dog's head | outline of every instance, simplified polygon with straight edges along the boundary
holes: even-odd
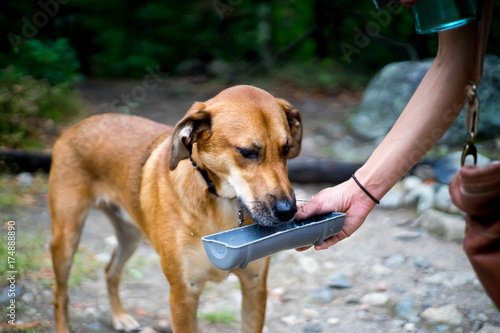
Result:
[[[203,103],[195,103],[182,120],[176,125],[173,134],[169,165],[170,169],[174,170],[180,161],[191,157],[201,169],[206,171],[210,179],[214,184],[217,195],[230,199],[237,198],[248,214],[256,223],[268,226],[288,221],[294,217],[297,209],[295,195],[288,179],[286,161],[297,156],[301,149],[302,127],[300,113],[284,100],[276,98],[263,90],[249,86],[236,86],[223,91],[215,97]]]

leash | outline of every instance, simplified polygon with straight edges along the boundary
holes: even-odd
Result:
[[[473,157],[475,166],[477,163],[477,149],[475,145],[475,140],[477,136],[479,120],[480,105],[477,91],[477,87],[482,79],[484,58],[487,44],[491,20],[491,15],[493,8],[493,0],[478,0],[477,15],[477,35],[475,43],[474,64],[472,75],[472,79],[465,88],[467,99],[467,139],[461,157],[461,166],[464,166],[466,157],[470,155]]]

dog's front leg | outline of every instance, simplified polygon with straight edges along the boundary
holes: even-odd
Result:
[[[170,309],[171,313],[172,329],[174,333],[198,333],[197,316],[197,311],[199,303],[199,298],[205,284],[183,283],[183,281],[177,281],[170,284],[171,289],[170,292]]]
[[[242,293],[242,333],[261,333],[263,329],[266,309],[267,289],[267,276],[270,259],[266,258],[249,264],[247,268],[243,270],[236,270],[232,272],[237,275],[240,280]]]

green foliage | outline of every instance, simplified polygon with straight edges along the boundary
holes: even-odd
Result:
[[[85,251],[85,247],[80,247],[75,254],[73,263],[68,283],[70,289],[79,285],[86,279],[97,279],[97,275],[96,270],[99,265],[97,261],[93,259],[91,254]]]
[[[44,44],[22,35],[27,21],[33,26],[33,14],[44,10],[37,0],[20,1],[5,1],[0,4],[0,30],[10,32],[27,40],[21,46],[24,50],[10,60],[5,55],[12,45],[0,45],[0,68],[18,61],[24,62],[35,78],[44,77],[51,82],[60,82],[61,78],[72,78],[71,71],[77,71],[67,39],[77,52],[84,75],[111,77],[144,77],[148,66],[159,66],[162,72],[174,73],[182,62],[195,59],[204,66],[214,60],[222,60],[231,64],[246,64],[253,66],[265,62],[267,67],[277,68],[289,62],[333,61],[351,71],[370,75],[389,62],[430,57],[436,53],[437,34],[419,35],[415,32],[411,10],[406,8],[376,10],[372,0],[351,1],[347,0],[286,0],[247,1],[239,0],[202,0],[171,3],[163,0],[134,1],[130,0],[75,0],[59,5],[57,13],[49,17],[45,25],[37,28],[35,39],[56,41]],[[492,24],[488,53],[500,52],[500,24],[494,15]],[[67,67],[49,69],[48,64]],[[32,65],[24,60],[25,55],[28,59],[35,59]],[[500,0],[495,0],[495,7],[499,6]],[[346,46],[354,51],[346,53]]]
[[[54,41],[43,42],[36,39],[30,39],[22,43],[19,47],[18,53],[14,59],[14,65],[19,72],[25,75],[29,75],[36,79],[46,79],[51,85],[55,85],[74,81],[78,76],[79,63],[77,59],[74,51],[69,44],[69,39],[60,38]]]
[[[45,249],[47,242],[46,235],[36,235],[19,232],[19,228],[16,228],[16,240],[15,263],[16,271],[22,276],[36,272],[48,264],[44,257]],[[7,261],[8,254],[7,237],[7,233],[2,227],[3,235],[6,235],[0,241],[0,256]],[[8,269],[6,265],[0,265],[0,275],[5,276]],[[0,287],[4,286],[9,282],[5,280],[0,283]]]
[[[211,312],[203,313],[204,312],[198,313],[198,318],[209,322],[210,323],[217,323],[230,324],[236,321],[237,319],[238,314],[235,310],[224,308],[216,310],[215,310]]]
[[[11,66],[0,71],[0,146],[12,148],[21,148],[25,147],[37,132],[36,120],[42,118],[47,118],[57,122],[66,120],[78,113],[81,108],[80,101],[76,96],[71,86],[67,83],[58,84],[53,86],[43,79],[36,79],[30,76],[25,76],[22,72]]]

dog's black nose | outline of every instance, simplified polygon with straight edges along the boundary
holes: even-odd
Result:
[[[277,200],[274,207],[274,211],[276,216],[279,220],[279,221],[284,222],[291,220],[293,218],[297,211],[297,207],[295,201],[285,200]]]

